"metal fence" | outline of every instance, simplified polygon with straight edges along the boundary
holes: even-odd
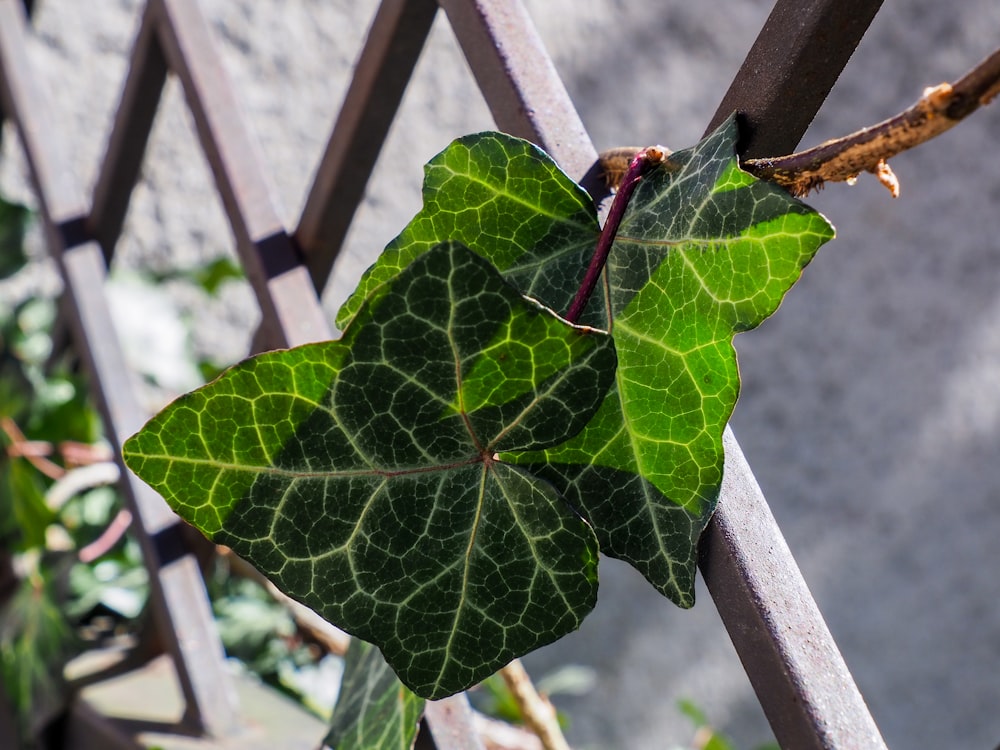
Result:
[[[597,154],[520,0],[382,0],[296,228],[285,227],[279,218],[251,132],[244,121],[197,0],[148,0],[132,53],[131,65],[95,188],[88,196],[65,167],[64,143],[24,46],[30,23],[23,0],[0,0],[0,114],[14,122],[28,162],[50,251],[63,277],[66,315],[77,351],[87,366],[109,437],[116,447],[147,418],[131,390],[125,363],[102,291],[167,76],[179,79],[234,236],[238,252],[263,314],[256,347],[289,346],[332,337],[319,299],[438,9],[447,16],[499,129],[535,141],[598,199],[606,193],[597,170]],[[727,430],[725,478],[719,507],[702,541],[699,567],[780,745],[786,748],[875,748],[886,747],[794,561],[734,436]],[[747,157],[792,152],[881,5],[881,0],[778,0],[706,132],[736,109],[747,125],[742,150]],[[150,488],[123,472],[122,484],[152,583],[152,629],[173,662],[186,706],[184,721],[211,746],[224,746],[240,729],[241,715],[214,627],[196,553],[176,517]],[[436,746],[443,750],[478,747],[464,695],[428,706],[427,723]],[[99,718],[75,723],[69,747],[110,746],[97,744]]]

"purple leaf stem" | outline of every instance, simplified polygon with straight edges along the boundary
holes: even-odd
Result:
[[[583,281],[564,318],[571,323],[577,323],[588,303],[599,280],[606,263],[620,224],[632,195],[641,178],[655,167],[664,162],[670,152],[662,146],[653,146],[642,150],[633,158],[622,179],[621,184],[614,198]]]

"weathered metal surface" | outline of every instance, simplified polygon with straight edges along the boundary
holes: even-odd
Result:
[[[331,330],[317,298],[305,264],[280,219],[276,201],[263,168],[258,145],[245,123],[245,118],[218,52],[208,23],[194,0],[150,0],[147,13],[163,14],[158,36],[170,69],[180,79],[202,148],[205,153],[226,213],[236,238],[237,248],[257,297],[270,335],[269,346],[292,346],[331,338]]]
[[[316,289],[323,290],[344,240],[429,32],[438,7],[436,0],[383,0],[369,30],[367,40],[356,64],[352,80],[309,192],[294,237],[304,254]]]
[[[741,113],[743,139],[740,145],[741,154],[749,158],[782,155],[793,150],[818,111],[882,4],[882,0],[778,0],[707,129],[706,135],[734,111]]]
[[[579,182],[596,197],[605,195],[607,190],[598,172],[597,154],[569,96],[521,0],[440,0],[499,130],[533,141],[550,154],[573,179]]]
[[[168,72],[166,61],[156,36],[156,19],[152,13],[145,12],[133,47],[129,70],[124,89],[115,114],[115,121],[93,193],[91,211],[88,219],[89,229],[102,248],[109,264],[121,231],[131,195],[139,176],[143,157]]]
[[[425,714],[437,750],[484,750],[473,722],[472,711],[465,693],[461,693],[446,699],[426,702]]]
[[[885,748],[884,741],[828,629],[732,432],[727,429],[725,436],[726,465],[719,507],[700,544],[700,566],[713,598],[778,741],[785,748],[820,749]]]

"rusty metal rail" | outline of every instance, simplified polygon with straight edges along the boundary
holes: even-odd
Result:
[[[60,158],[60,139],[24,50],[25,11],[21,0],[0,0],[0,112],[14,121],[27,156],[53,256],[59,263],[74,321],[75,345],[89,368],[110,437],[116,444],[140,426],[145,416],[137,406],[101,290],[140,167],[165,80],[171,73],[180,80],[244,265],[263,314],[257,345],[293,345],[331,337],[317,297],[329,276],[439,6],[445,12],[499,128],[537,142],[598,199],[606,192],[596,175],[596,151],[520,0],[382,0],[296,229],[281,224],[262,161],[216,51],[211,31],[194,0],[147,0],[131,63],[93,195],[86,198]],[[703,540],[699,566],[779,742],[786,748],[885,748],[884,743],[819,612],[732,433],[727,431],[725,479],[719,509]],[[879,8],[882,0],[779,0],[719,108],[715,121],[737,109],[748,126],[744,148],[748,154],[786,153],[795,147]],[[189,720],[204,736],[224,739],[238,730],[240,715],[228,683],[196,561],[177,530],[179,524],[160,499],[138,481],[124,479],[124,492],[136,515],[153,586],[156,626],[180,678]],[[478,747],[464,696],[431,707],[427,718],[435,744],[442,750]]]

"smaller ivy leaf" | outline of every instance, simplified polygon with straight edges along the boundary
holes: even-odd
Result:
[[[544,152],[531,142],[498,132],[483,132],[458,138],[425,165],[422,209],[388,246],[360,281],[356,290],[338,312],[336,323],[343,330],[371,292],[436,244],[450,240],[459,241],[492,263],[513,286],[557,311],[565,309],[563,300],[572,298],[584,274],[600,230],[593,199]],[[580,322],[594,324],[598,316],[590,315]]]
[[[825,218],[778,187],[741,171],[735,151],[739,131],[734,117],[694,147],[673,153],[666,164],[646,175],[638,185],[622,221],[606,267],[602,304],[590,303],[608,316],[601,324],[614,335],[619,358],[615,384],[595,418],[576,437],[539,455],[503,456],[550,480],[593,523],[604,553],[630,562],[663,594],[682,607],[693,605],[697,542],[716,507],[723,472],[723,432],[736,403],[740,383],[733,337],[762,323],[775,309],[819,248],[835,234]]]
[[[402,685],[378,650],[372,645],[352,638],[345,657],[345,671],[331,721],[330,731],[324,741],[324,746],[334,750],[408,750],[413,747],[424,706],[424,701]]]
[[[610,336],[570,325],[520,295],[484,260],[456,242],[433,247],[370,296],[341,340],[264,354],[241,363],[210,384],[172,403],[124,446],[126,462],[182,516],[212,538],[237,550],[285,591],[348,632],[377,645],[404,683],[422,697],[441,698],[473,685],[512,659],[574,630],[596,602],[597,543],[593,532],[546,481],[496,459],[500,450],[542,449],[573,437],[595,413],[614,378],[616,358]]]

